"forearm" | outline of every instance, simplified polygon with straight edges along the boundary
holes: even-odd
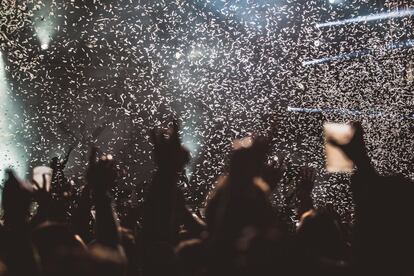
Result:
[[[366,154],[362,154],[362,156],[357,159],[354,160],[354,161],[356,168],[356,172],[359,174],[367,175],[368,176],[372,176],[376,175],[376,171],[372,164],[370,159],[368,155]]]
[[[72,218],[72,225],[75,233],[81,236],[81,237],[85,242],[89,242],[92,238],[90,229],[91,215],[90,210],[91,212],[91,203],[86,199],[82,198]]]
[[[49,208],[45,207],[39,206],[35,215],[31,218],[30,223],[31,228],[34,228],[39,225],[48,220],[49,216]]]
[[[111,200],[108,195],[101,195],[98,200],[95,201],[96,215],[95,229],[96,233],[96,238],[97,242],[110,247],[116,248],[119,244],[120,240],[118,230],[118,226],[112,206]]]
[[[200,235],[205,229],[206,231],[206,225],[204,221],[200,218],[198,216],[194,215],[184,206],[183,207],[182,213],[183,219],[183,223],[190,233],[194,235]]]
[[[313,200],[310,194],[305,196],[298,196],[297,212],[299,218],[306,212],[310,210],[314,209]]]

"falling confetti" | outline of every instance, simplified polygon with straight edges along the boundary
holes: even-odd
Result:
[[[19,1],[5,0],[0,3],[0,47],[5,75],[0,81],[7,84],[7,92],[0,91],[14,111],[5,117],[7,124],[0,124],[1,132],[12,135],[16,152],[23,152],[28,164],[19,164],[27,169],[47,164],[53,156],[63,156],[70,145],[78,145],[68,163],[67,174],[77,180],[82,178],[90,144],[98,144],[103,153],[112,153],[126,172],[123,181],[129,197],[134,198],[151,176],[153,168],[149,131],[154,127],[164,126],[173,116],[181,121],[183,142],[191,150],[192,160],[187,169],[188,182],[183,185],[190,203],[200,205],[213,186],[216,178],[224,171],[232,140],[256,133],[270,135],[274,144],[272,155],[287,156],[292,171],[307,163],[319,169],[318,184],[314,195],[317,204],[334,201],[343,215],[352,207],[348,188],[349,176],[325,173],[322,128],[323,121],[360,120],[364,126],[370,156],[381,173],[397,172],[413,178],[414,170],[412,154],[414,148],[413,131],[413,41],[411,13],[389,17],[390,12],[399,9],[413,11],[408,6],[394,6],[392,2],[371,1],[229,0],[168,0],[72,1],[36,0]],[[281,204],[292,183],[287,175],[274,197],[275,204]],[[360,18],[369,15],[376,20]]]

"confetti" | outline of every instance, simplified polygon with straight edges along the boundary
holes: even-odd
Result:
[[[192,160],[187,170],[188,182],[184,188],[189,202],[199,206],[213,186],[216,178],[224,172],[232,141],[254,133],[270,135],[274,144],[272,155],[286,155],[294,172],[300,165],[311,164],[318,168],[318,185],[314,194],[316,203],[334,202],[343,215],[352,205],[348,188],[349,176],[327,174],[324,170],[322,127],[324,121],[360,120],[364,126],[370,156],[381,173],[398,172],[413,178],[414,169],[412,154],[414,147],[412,136],[413,110],[413,51],[412,16],[379,19],[375,21],[348,20],[359,16],[383,14],[402,7],[393,6],[391,1],[382,6],[376,1],[223,0],[93,1],[45,1],[31,0],[21,1],[3,0],[0,5],[0,49],[2,61],[0,99],[5,99],[0,129],[6,145],[0,149],[4,156],[14,150],[14,156],[9,154],[4,160],[29,171],[33,167],[47,164],[53,156],[62,156],[70,145],[78,144],[68,164],[67,173],[80,180],[83,176],[89,145],[95,142],[104,153],[111,153],[127,171],[123,184],[134,199],[151,175],[153,168],[149,131],[154,127],[165,126],[174,116],[181,121],[183,142],[191,150]],[[288,175],[274,195],[274,204],[283,204],[283,198],[292,185]],[[318,113],[302,113],[287,111],[290,107],[321,111]]]

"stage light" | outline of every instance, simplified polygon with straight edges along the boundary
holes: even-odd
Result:
[[[374,49],[372,48],[370,49],[365,49],[363,50],[340,54],[341,55],[323,57],[323,58],[311,60],[307,60],[302,62],[302,65],[305,66],[320,64],[329,62],[347,60],[358,58],[374,53]],[[414,46],[414,40],[410,39],[406,40],[405,40],[398,42],[389,44],[384,46],[383,50],[389,50],[400,49],[413,48]],[[380,47],[374,47],[378,49]]]
[[[9,120],[11,117],[15,117],[15,108],[12,101],[9,98],[9,88],[4,60],[5,54],[4,56],[0,50],[0,110],[2,110],[2,115],[0,118],[0,183],[3,182],[5,176],[4,169],[11,168],[20,176],[24,176],[25,170],[25,161],[20,151],[16,146],[17,143],[13,127]]]
[[[42,23],[38,24],[35,28],[38,39],[40,43],[41,49],[44,50],[48,49],[51,41],[51,36],[53,31],[51,26],[46,22],[42,21]]]
[[[332,5],[338,5],[343,4],[345,0],[328,0],[329,4]]]
[[[335,26],[344,25],[354,23],[368,22],[373,21],[389,19],[396,18],[408,17],[409,16],[414,15],[414,8],[409,9],[397,10],[386,12],[364,16],[360,16],[352,18],[322,23],[315,24],[319,28]]]
[[[55,33],[58,23],[54,15],[53,5],[52,1],[44,1],[41,5],[40,4],[35,12],[34,20],[35,18],[34,24],[34,28],[42,50],[45,50],[49,48],[52,39]]]
[[[42,45],[41,43],[41,49],[44,50],[48,49],[49,45],[47,43],[43,43]]]

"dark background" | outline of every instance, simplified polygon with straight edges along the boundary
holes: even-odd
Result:
[[[412,17],[397,18],[319,28],[315,24],[412,7],[411,1],[312,1],[239,0],[115,1],[62,1],[1,1],[0,45],[7,84],[1,93],[7,97],[3,102],[2,132],[11,135],[3,137],[3,155],[14,146],[19,156],[3,160],[29,172],[34,166],[47,164],[53,156],[63,156],[70,145],[78,144],[68,162],[67,173],[79,186],[86,166],[88,148],[91,143],[99,145],[103,153],[112,153],[127,172],[121,186],[124,193],[116,192],[118,201],[135,204],[141,200],[142,188],[151,176],[153,168],[149,130],[157,126],[163,126],[175,116],[181,121],[183,142],[191,150],[193,158],[187,170],[189,181],[184,187],[190,204],[200,205],[219,174],[223,172],[232,140],[254,133],[271,135],[274,143],[273,155],[286,155],[289,162],[289,175],[301,165],[310,164],[320,169],[315,197],[317,203],[335,201],[341,214],[351,209],[347,175],[324,173],[322,125],[324,121],[361,120],[366,131],[367,143],[374,163],[381,173],[399,172],[412,178],[414,170],[412,152],[414,147],[412,121],[413,113],[412,71],[414,66],[412,46]],[[286,176],[274,203],[280,204],[292,185]],[[321,109],[322,113],[297,113],[288,111],[288,107]],[[308,61],[329,58],[316,64],[306,65]]]

